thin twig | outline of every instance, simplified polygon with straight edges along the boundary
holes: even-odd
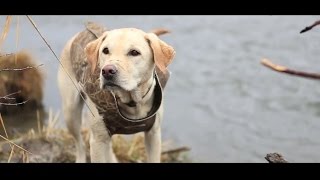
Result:
[[[13,142],[5,137],[1,135],[0,136],[0,137],[7,141],[13,145],[24,151],[30,153],[28,154],[32,154],[32,153],[18,145]]]
[[[0,105],[11,106],[16,106],[24,104],[30,100],[25,100],[25,101],[18,103],[6,103],[0,102]]]
[[[8,100],[15,100],[17,98],[9,97],[0,97],[0,101],[1,99]]]
[[[1,49],[3,41],[4,41],[10,29],[11,17],[12,16],[8,16],[7,15],[6,20],[1,36],[0,41],[0,49]]]
[[[0,97],[0,98],[4,98],[5,99],[9,98],[9,96],[10,96],[21,93],[21,90],[10,94],[4,95],[6,96]],[[11,99],[11,98],[10,97],[10,99]]]
[[[7,162],[10,163],[12,157],[14,153],[14,146],[11,144],[10,143],[11,151]],[[0,112],[0,120],[6,136],[6,138],[9,138],[7,133],[2,117]]]
[[[22,162],[25,163],[29,163],[29,158],[28,154],[24,153],[26,152],[24,150],[22,153]]]
[[[19,16],[17,16],[17,20],[16,33],[16,50],[18,50],[19,36]],[[17,62],[17,56],[19,55],[15,54],[15,65]]]
[[[158,36],[168,33],[170,33],[170,31],[166,29],[162,28],[156,28],[158,29],[154,29],[150,32],[156,34]]]
[[[10,163],[14,153],[14,147],[11,143],[10,145],[11,147],[11,151],[7,162]]]
[[[317,21],[312,24],[313,25],[308,26],[299,32],[302,33],[306,32],[310,30],[314,27],[318,25],[320,25],[320,20]]]
[[[93,116],[94,117],[95,117],[93,112],[87,103],[85,99],[80,91],[80,90],[76,84],[71,77],[71,76],[68,71],[65,70],[65,68],[58,57],[49,44],[43,36],[37,27],[35,23],[29,15],[26,15],[26,16],[35,29],[38,33],[47,46],[53,54],[57,60],[60,64],[60,65],[69,78],[72,82],[74,86],[77,90],[79,94],[82,99]]]
[[[284,66],[278,65],[273,63],[269,60],[267,59],[263,59],[260,63],[267,67],[275,71],[288,74],[297,76],[302,77],[314,79],[320,79],[320,74],[316,73],[312,73],[306,72],[290,69]]]
[[[21,90],[4,96],[2,97],[0,97],[0,99],[16,99],[14,98],[9,97],[11,96],[22,92],[21,91]]]
[[[17,92],[15,92],[2,97],[0,97],[0,101],[1,99],[8,100],[14,100],[17,98],[11,97],[10,96],[17,94],[22,92],[20,91]],[[7,104],[0,102],[0,104],[5,105]],[[12,103],[6,103],[9,104],[14,104]]]
[[[39,65],[35,67],[31,66],[29,66],[22,68],[8,68],[0,69],[0,72],[5,71],[22,71],[30,69],[38,68],[39,67],[44,65],[42,64]]]
[[[160,154],[170,154],[183,152],[188,151],[190,151],[190,148],[188,147],[180,147],[178,148],[166,151],[164,151]]]
[[[15,53],[8,53],[4,54],[1,54],[0,57],[10,56],[14,54]]]
[[[8,138],[8,136],[4,123],[0,112],[0,118],[1,124],[4,130],[4,132],[7,138]]]

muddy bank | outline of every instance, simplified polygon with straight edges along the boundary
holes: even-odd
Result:
[[[53,128],[44,128],[41,132],[33,130],[31,130],[27,133],[10,140],[31,153],[22,150],[16,146],[13,147],[13,153],[10,143],[6,141],[0,141],[0,162],[5,163],[5,162],[18,163],[28,162],[35,163],[71,163],[75,162],[75,155],[74,157],[75,147],[72,138],[66,130]],[[128,138],[121,136],[114,136],[113,138],[114,150],[117,157],[120,162],[133,163],[145,162],[146,157],[145,154],[143,134],[135,134],[132,138]],[[186,147],[175,148],[171,143],[165,141],[163,144],[162,162],[170,162],[174,163],[185,162],[191,162],[188,158],[186,153],[189,149]],[[87,162],[90,162],[89,153],[89,134],[87,128],[82,131],[85,143],[87,148],[86,152],[87,156]]]

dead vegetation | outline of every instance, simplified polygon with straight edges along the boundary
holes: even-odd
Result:
[[[28,133],[11,138],[11,141],[7,136],[6,141],[0,142],[0,162],[15,162],[20,163],[24,162],[41,163],[71,163],[75,162],[75,154],[74,156],[75,148],[74,143],[71,135],[64,129],[56,128],[56,124],[59,118],[57,113],[55,116],[49,115],[49,121],[47,125],[42,127],[39,126],[38,130],[31,129]],[[113,147],[118,160],[125,163],[136,163],[145,162],[146,157],[145,154],[144,141],[143,134],[136,134],[130,139],[123,136],[114,135],[113,140]],[[173,146],[168,142],[164,142],[163,147],[162,162],[172,162],[176,163],[183,162],[190,162],[185,153],[185,152],[191,150],[186,147],[181,147],[174,149],[167,149]],[[82,132],[83,138],[86,144],[87,162],[90,162],[89,153],[89,133],[88,129],[83,129]]]
[[[19,31],[19,16],[17,16],[16,33],[16,48],[18,52],[14,53],[6,53],[2,51],[2,45],[4,44],[5,40],[9,33],[12,22],[12,16],[7,16],[1,32],[0,41],[0,113],[5,114],[13,114],[18,112],[22,108],[27,109],[31,107],[31,109],[35,107],[40,108],[42,107],[43,87],[43,73],[39,69],[34,58],[31,54],[26,51],[18,51]],[[29,102],[27,106],[26,106],[25,102]]]
[[[320,73],[316,73],[308,72],[303,71],[289,68],[288,67],[272,63],[269,59],[266,58],[261,60],[261,64],[269,68],[274,71],[286,74],[293,75],[299,77],[308,78],[318,80],[320,79]],[[302,31],[301,29],[300,34],[308,31],[319,25],[320,25],[320,20],[317,20],[319,21],[315,21],[312,25],[305,27]]]
[[[0,57],[0,112],[12,111],[16,111],[19,109],[16,107],[11,107],[8,105],[14,105],[18,103],[23,104],[27,101],[29,102],[28,105],[34,107],[42,107],[43,89],[43,74],[38,67],[40,65],[36,65],[35,61],[31,54],[26,51],[21,51],[16,53]]]

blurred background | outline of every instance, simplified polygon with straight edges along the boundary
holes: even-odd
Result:
[[[31,16],[55,52],[59,55],[65,43],[76,33],[83,30],[85,21],[91,21],[99,23],[110,29],[126,27],[134,27],[147,31],[159,27],[168,29],[173,32],[160,37],[175,48],[177,57],[169,67],[172,74],[165,91],[165,107],[162,136],[164,140],[172,140],[178,145],[187,146],[191,148],[190,156],[194,162],[265,162],[264,158],[267,153],[276,152],[282,153],[289,162],[320,162],[320,85],[318,81],[300,78],[273,72],[260,64],[261,58],[269,58],[275,63],[287,66],[291,68],[313,72],[320,72],[319,60],[320,54],[320,28],[316,28],[305,34],[299,34],[300,30],[318,20],[320,16],[171,16]],[[11,28],[2,48],[3,52],[14,52],[21,49],[26,49],[36,57],[38,63],[45,65],[39,68],[45,73],[43,102],[45,110],[57,113],[61,111],[61,100],[57,85],[57,72],[59,64],[25,16],[19,16],[19,34],[18,45],[16,30],[17,16],[13,16]],[[21,129],[32,126],[24,117],[19,123],[15,123],[15,128]],[[59,126],[65,127],[61,112]],[[5,24],[5,16],[0,16],[0,25]]]

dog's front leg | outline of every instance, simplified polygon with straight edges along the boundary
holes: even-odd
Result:
[[[95,123],[91,125],[90,144],[90,152],[91,162],[94,163],[114,163],[118,162],[112,148],[112,143],[111,138],[108,133],[103,122],[102,123],[98,121],[98,122]]]
[[[147,156],[147,162],[150,163],[160,163],[161,151],[161,135],[160,126],[159,128],[153,131],[146,132],[145,135],[145,141]]]
[[[147,155],[147,162],[150,163],[160,163],[161,161],[161,125],[163,109],[162,106],[161,106],[158,113],[157,114],[155,122],[153,126],[150,131],[146,132],[145,133],[145,143]]]

